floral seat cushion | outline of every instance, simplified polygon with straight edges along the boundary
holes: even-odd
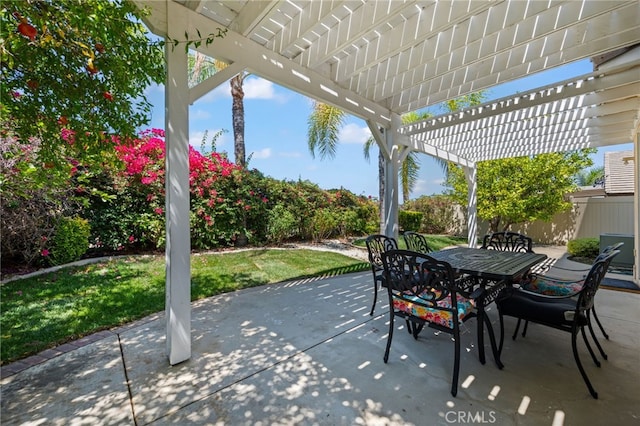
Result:
[[[420,303],[420,299],[427,299],[430,297],[424,292],[421,297],[414,295],[403,295],[404,299],[394,297],[393,302],[393,309],[407,313],[431,323],[435,323],[448,328],[454,329],[453,313],[449,311],[445,311],[434,308],[430,308]],[[465,317],[470,314],[475,306],[474,301],[457,294],[457,302],[458,318],[461,323]],[[442,308],[451,308],[451,298],[447,297],[437,302],[437,305]]]
[[[547,277],[543,275],[538,275],[529,280],[521,282],[521,288],[524,290],[540,294],[552,296],[571,296],[578,293],[582,289],[584,281],[582,280],[566,280],[557,278]]]

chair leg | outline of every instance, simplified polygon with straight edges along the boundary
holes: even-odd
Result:
[[[605,353],[596,336],[592,325],[590,311],[588,311],[587,314],[587,322],[590,333],[602,357],[606,360],[608,359],[607,354]]]
[[[514,331],[514,333],[512,337],[512,340],[516,340],[517,335],[521,324],[521,319],[519,318],[518,317],[516,327]]]
[[[457,394],[458,382],[459,377],[460,357],[460,335],[458,330],[454,330],[454,344],[455,348],[454,361],[453,373],[451,393],[454,398]]]
[[[419,324],[413,323],[413,330],[412,334],[414,338],[415,339],[417,340],[420,333],[423,329],[424,328],[424,324]]]
[[[591,310],[593,313],[594,318],[595,318],[598,325],[601,331],[605,338],[605,339],[609,340],[609,336],[604,329],[597,315],[595,310],[595,306],[594,305],[591,309]]]
[[[393,308],[391,308],[390,311],[390,318],[388,336],[386,348],[384,356],[384,362],[387,363],[388,361],[391,344],[393,336],[394,326],[394,315]]]
[[[405,319],[406,324],[407,322],[407,330],[409,333],[410,334],[417,339],[418,338],[416,335],[415,329],[416,325],[413,321],[409,321],[406,317]]]
[[[502,313],[499,312],[500,332],[500,339],[498,347],[498,358],[500,358],[503,347],[504,339],[504,324],[503,317]],[[519,318],[518,321],[520,321]]]
[[[598,399],[598,395],[588,378],[586,373],[580,361],[577,348],[577,328],[572,333],[572,348],[574,356],[576,363],[584,381],[588,388],[590,393],[594,399]]]
[[[597,358],[590,345],[587,339],[586,334],[584,330],[584,327],[581,327],[581,333],[586,346],[592,358],[597,367],[601,367],[601,363],[600,362]]]
[[[530,322],[526,321],[525,322],[522,333],[522,335],[523,339],[526,335],[526,334],[528,327],[528,323]]]
[[[370,316],[372,316],[373,315],[377,300],[378,287],[378,283],[377,280],[374,279],[374,295],[372,307],[370,312]]]

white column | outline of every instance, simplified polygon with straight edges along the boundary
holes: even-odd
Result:
[[[635,174],[634,183],[634,243],[633,252],[634,258],[633,279],[636,284],[640,285],[640,259],[639,255],[640,251],[640,126],[636,128],[634,150],[634,159],[635,165],[634,170]]]
[[[398,146],[395,142],[395,138],[403,136],[397,132],[401,125],[401,120],[399,116],[395,115],[391,119],[392,125],[385,133],[385,141],[389,157],[385,163],[385,189],[384,200],[385,224],[384,234],[393,237],[397,239],[399,230],[398,223],[399,195],[399,153]]]
[[[468,241],[469,247],[476,247],[477,243],[477,168],[475,165],[471,167],[463,167],[469,190],[468,191]]]
[[[165,91],[166,181],[166,323],[167,329],[166,350],[171,366],[191,358],[190,254],[190,235],[189,214],[190,208],[188,143],[189,123],[188,116],[189,100],[187,58],[184,45],[174,46],[167,41],[166,48],[167,78]],[[183,14],[173,11],[175,2],[167,2],[168,37],[183,40],[186,23]]]

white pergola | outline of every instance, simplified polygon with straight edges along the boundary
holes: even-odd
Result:
[[[636,0],[451,0],[430,1],[392,0],[284,0],[258,1],[236,0],[132,0],[138,7],[150,9],[145,21],[153,33],[171,40],[195,41],[226,28],[225,37],[191,47],[230,66],[194,88],[187,85],[187,55],[183,43],[174,48],[167,43],[166,126],[167,166],[167,285],[166,289],[167,349],[170,364],[179,363],[191,357],[190,264],[188,161],[188,105],[243,70],[365,119],[386,160],[385,234],[397,235],[398,166],[411,149],[464,165],[470,183],[469,210],[469,242],[474,245],[476,236],[475,199],[476,162],[484,160],[635,142],[635,251],[640,250],[639,188],[640,54],[640,5]],[[597,57],[604,58],[595,73],[449,115],[402,127],[400,115],[577,60]],[[639,260],[636,256],[634,279],[638,282]]]

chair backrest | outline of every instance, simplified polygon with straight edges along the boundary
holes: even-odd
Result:
[[[426,238],[421,234],[411,231],[406,231],[402,235],[408,250],[423,253],[428,253],[432,251],[429,246]]]
[[[624,244],[624,242],[618,242],[618,243],[605,247],[598,256],[597,256],[595,261],[606,258],[610,253],[621,248]]]
[[[491,249],[501,251],[524,252],[533,252],[532,246],[533,244],[531,238],[519,233],[506,231],[502,232],[497,232],[485,235],[483,241],[481,248],[486,249]]]
[[[386,285],[391,299],[403,300],[414,305],[420,305],[427,308],[451,312],[457,324],[457,302],[455,280],[455,275],[449,263],[437,260],[423,253],[406,250],[389,250],[382,255]],[[444,304],[437,302],[450,297],[450,303]]]
[[[577,305],[577,311],[585,311],[589,309],[593,306],[593,301],[596,293],[608,269],[612,259],[621,252],[618,250],[613,250],[603,257],[596,259],[589,272],[585,278],[582,290],[580,292]]]
[[[393,238],[380,234],[375,234],[367,237],[365,241],[368,252],[368,260],[374,272],[383,270],[382,254],[387,251],[391,250],[398,249],[397,241]]]

